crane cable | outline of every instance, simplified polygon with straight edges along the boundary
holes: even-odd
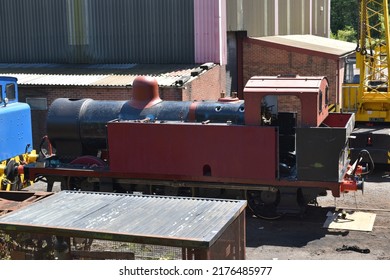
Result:
[[[361,52],[360,42],[361,36],[360,31],[361,33],[361,11],[361,0],[357,0],[358,10],[358,22],[357,27],[358,29],[356,35],[357,35],[356,42],[357,40],[357,45],[355,51],[357,52]]]
[[[358,23],[357,28],[358,26],[357,35],[357,46],[355,50],[356,52],[360,52],[362,56],[367,54],[366,40],[367,36],[367,6],[367,0],[357,0],[358,8]]]
[[[360,5],[360,15],[362,19],[361,22],[362,26],[359,28],[363,29],[361,31],[361,53],[362,55],[366,55],[367,53],[366,41],[368,33],[367,26],[367,0],[361,0],[363,1],[363,5]]]

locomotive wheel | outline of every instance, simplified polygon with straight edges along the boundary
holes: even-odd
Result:
[[[68,177],[68,180],[67,180],[65,189],[68,190],[72,190],[91,191],[95,191],[95,188],[94,183],[90,183],[87,178],[81,177]]]
[[[63,190],[74,190],[93,191],[97,191],[98,189],[98,185],[97,187],[95,183],[88,182],[88,178],[80,177],[68,177],[65,183],[65,186],[62,185],[61,188]],[[85,166],[89,168],[103,167],[107,164],[104,161],[99,158],[92,156],[82,156],[69,163],[76,166],[77,165]]]
[[[277,207],[280,201],[280,190],[274,191],[266,191],[248,190],[247,195],[248,206],[255,215],[260,218],[270,220],[279,218],[283,215],[277,212]]]
[[[4,178],[1,183],[2,184],[0,189],[3,189],[9,191],[18,191],[22,189],[23,187],[23,183],[19,175],[17,174],[16,170],[19,165],[19,163],[13,159],[12,159],[7,162],[6,167],[4,171]]]

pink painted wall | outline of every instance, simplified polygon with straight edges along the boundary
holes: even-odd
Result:
[[[226,27],[226,0],[194,0],[195,50],[195,62],[198,63],[212,62],[225,65],[227,61],[226,55],[227,51],[227,40],[226,36],[227,32]]]

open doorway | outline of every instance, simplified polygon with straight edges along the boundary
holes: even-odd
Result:
[[[296,95],[267,95],[262,99],[261,108],[262,116],[261,114],[262,125],[266,126],[268,125],[278,127],[279,175],[281,177],[292,177],[296,176],[296,164],[295,141],[295,128],[301,124],[301,101]]]

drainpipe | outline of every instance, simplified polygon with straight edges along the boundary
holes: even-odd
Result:
[[[243,61],[243,46],[244,40],[247,36],[247,32],[245,31],[238,31],[240,32],[236,32],[237,50],[237,55],[236,53],[237,61],[237,91],[238,96],[236,96],[240,99],[243,99],[244,82],[243,81],[243,66],[244,68]]]

